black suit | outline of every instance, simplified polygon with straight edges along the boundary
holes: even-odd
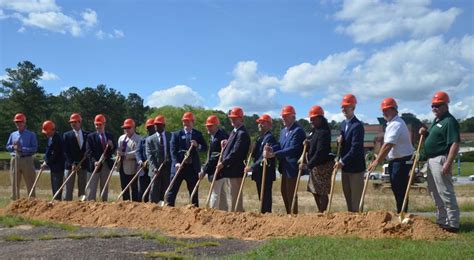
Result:
[[[87,143],[87,136],[89,133],[81,129],[83,143],[81,147],[80,147],[78,142],[74,131],[71,130],[63,134],[64,150],[66,160],[65,165],[67,171],[67,175],[69,176],[73,164],[77,165],[82,159],[85,156]],[[68,181],[65,187],[65,193],[64,200],[72,201],[75,181],[77,174],[78,197],[85,195],[85,188],[87,181],[87,172],[89,168],[89,161],[87,157],[86,157],[81,166],[81,170],[77,171],[76,175],[72,176]]]
[[[261,200],[261,191],[263,168],[263,153],[265,145],[269,144],[272,148],[275,151],[279,150],[279,142],[277,142],[271,131],[267,131],[264,135],[259,137],[256,141],[255,147],[252,152],[252,157],[254,162],[251,167],[252,169],[252,178],[256,183],[258,196]],[[263,206],[261,210],[262,213],[271,212],[272,210],[272,183],[276,178],[276,162],[275,158],[267,159],[267,166],[264,191]]]
[[[216,166],[217,166],[219,158],[219,156],[221,152],[221,141],[227,139],[228,139],[228,134],[222,129],[218,129],[216,133],[214,134],[214,138],[210,137],[208,156],[208,162],[204,165],[203,170],[203,172],[207,174],[210,182],[212,181]],[[218,179],[223,178],[221,177],[223,176],[219,175],[215,178]]]
[[[88,134],[87,141],[86,151],[88,154],[90,161],[90,171],[93,172],[94,168],[94,163],[99,161],[102,154],[104,150],[99,134],[96,132]],[[104,163],[108,163],[107,164],[110,170],[113,165],[112,155],[115,153],[117,146],[117,142],[113,137],[111,133],[105,132],[106,139],[112,141],[114,147],[109,147],[108,150],[105,154],[105,159]]]
[[[244,162],[247,158],[247,153],[249,152],[250,142],[250,137],[245,127],[243,125],[236,130],[237,131],[232,131],[223,152],[222,165],[223,163],[224,167],[219,174],[223,177],[232,178],[242,178],[245,166]]]
[[[45,154],[45,162],[51,170],[51,179],[52,191],[53,195],[58,191],[63,182],[65,161],[64,151],[63,146],[63,142],[61,137],[57,132],[50,138],[48,138],[48,141]],[[55,198],[61,201],[62,196],[61,194]]]

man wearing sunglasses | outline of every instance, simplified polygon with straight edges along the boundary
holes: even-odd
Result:
[[[426,136],[424,147],[424,154],[428,159],[428,174],[427,178],[429,191],[435,202],[437,209],[437,218],[436,223],[449,232],[455,233],[459,231],[459,223],[460,213],[452,181],[452,164],[459,149],[460,137],[460,132],[459,125],[456,119],[450,114],[448,105],[450,101],[448,94],[442,91],[438,91],[432,98],[432,111],[436,118],[428,131],[426,127],[421,127],[419,133]]]
[[[64,151],[66,160],[65,164],[66,172],[66,177],[74,171],[83,157],[86,151],[86,141],[89,133],[82,129],[82,119],[81,115],[77,113],[70,114],[69,122],[72,130],[65,132],[63,136],[64,144]],[[89,161],[86,158],[83,162],[79,171],[69,179],[65,187],[65,194],[63,199],[67,201],[71,201],[73,197],[74,186],[76,177],[77,174],[78,197],[85,195],[85,187],[87,182],[88,168]]]
[[[129,184],[137,170],[137,160],[136,156],[141,137],[135,133],[135,123],[133,119],[129,118],[124,121],[122,127],[124,134],[118,138],[118,148],[117,150],[118,156],[121,156],[119,170],[121,185],[122,190]],[[132,201],[140,201],[138,187],[138,183],[135,179],[131,186],[132,196]],[[130,195],[128,191],[123,194],[123,200],[130,200]]]

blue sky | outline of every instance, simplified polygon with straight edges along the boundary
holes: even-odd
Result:
[[[474,117],[474,2],[469,0],[451,1],[406,0],[394,1],[371,0],[351,1],[326,0],[318,1],[146,1],[104,0],[88,1],[20,0],[12,1],[0,0],[0,77],[5,77],[4,68],[15,67],[19,61],[29,60],[46,71],[41,84],[48,92],[56,94],[72,85],[81,88],[105,84],[126,94],[132,91],[140,94],[150,106],[190,104],[227,110],[234,106],[242,106],[247,113],[270,113],[276,117],[283,105],[291,104],[295,106],[298,117],[306,117],[310,106],[318,104],[324,108],[329,119],[342,120],[339,105],[342,95],[352,92],[360,100],[356,112],[365,122],[374,122],[381,113],[379,106],[382,99],[389,96],[397,98],[401,112],[411,112],[424,119],[431,119],[430,98],[438,90],[446,90],[451,96],[451,111],[459,118]]]

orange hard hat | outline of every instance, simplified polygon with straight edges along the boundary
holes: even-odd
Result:
[[[381,109],[384,110],[390,108],[394,108],[392,109],[398,110],[398,106],[396,100],[390,97],[383,99],[383,100],[381,104]]]
[[[135,126],[135,121],[133,119],[129,118],[125,120],[122,126],[122,128],[134,128]]]
[[[267,114],[264,114],[260,116],[256,121],[258,123],[260,123],[264,121],[269,122],[271,124],[272,124],[272,120],[271,116]]]
[[[51,133],[55,129],[55,125],[53,121],[49,120],[48,120],[44,122],[43,121],[42,128],[42,133],[45,134]]]
[[[26,122],[26,116],[22,113],[17,113],[14,117],[13,122]]]
[[[432,104],[443,104],[441,103],[448,104],[450,101],[450,99],[447,93],[442,91],[439,91],[435,93],[435,94],[432,98]]]
[[[206,121],[206,126],[208,126],[219,125],[220,123],[220,122],[217,116],[213,115],[212,115],[208,117]]]
[[[242,109],[243,108],[237,107],[233,107],[228,116],[230,118],[242,118],[244,117],[244,113]]]
[[[283,107],[281,112],[281,116],[287,115],[296,114],[294,107],[290,105],[288,105]]]
[[[186,120],[194,122],[195,120],[195,118],[192,112],[185,112],[182,117],[182,121],[185,121]]]
[[[309,112],[309,117],[310,119],[318,116],[324,116],[324,111],[321,106],[315,105],[316,106],[312,106]]]
[[[76,113],[72,113],[74,114],[71,114],[69,121],[69,123],[74,122],[82,122],[82,116],[81,118],[80,114]]]
[[[147,127],[154,126],[154,120],[152,117],[151,119],[147,119],[145,125]]]
[[[94,120],[94,124],[104,124],[106,121],[106,119],[104,115],[100,114],[99,114],[97,115],[96,115]]]
[[[165,117],[161,115],[157,115],[154,120],[154,124],[166,124],[166,122]]]
[[[342,103],[341,101],[341,106],[355,106],[357,103],[356,97],[352,94],[346,94],[343,98]]]

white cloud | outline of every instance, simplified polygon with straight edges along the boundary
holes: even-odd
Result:
[[[461,101],[455,102],[451,102],[449,108],[450,106],[450,111],[453,115],[455,118],[464,119],[472,117],[474,117],[474,92],[472,91],[471,90],[471,95],[469,96],[464,97]]]
[[[146,105],[153,107],[159,107],[167,105],[177,106],[177,107],[185,105],[202,106],[204,99],[195,91],[191,88],[185,85],[178,85],[167,89],[155,91],[151,95],[147,97]]]
[[[45,81],[55,80],[59,80],[59,76],[58,76],[55,74],[47,71],[43,71],[43,76],[40,78]]]
[[[83,36],[87,32],[92,30],[99,22],[97,12],[88,8],[81,12],[79,17],[68,15],[63,12],[61,7],[57,5],[54,0],[17,0],[13,1],[7,0],[0,0],[0,19],[9,18],[19,20],[22,26],[17,32],[21,33],[25,32],[26,27],[30,27],[39,28],[48,31],[65,34],[69,34],[75,37]],[[111,33],[101,35],[102,30],[99,30],[96,34],[97,38],[102,39],[106,36],[112,39],[124,38],[124,32],[116,29]],[[5,14],[4,10],[9,12]],[[78,12],[73,12],[77,14]]]
[[[242,61],[236,65],[233,72],[234,78],[228,85],[218,91],[219,103],[217,108],[223,111],[227,111],[233,107],[236,106],[242,107],[245,113],[249,114],[267,112],[280,108],[275,99],[277,92],[276,86],[279,84],[279,80],[275,77],[270,76],[263,74],[257,72],[257,63],[254,61]]]
[[[12,10],[18,12],[26,13],[33,12],[41,12],[56,11],[60,11],[60,7],[56,5],[55,0],[0,0],[0,7],[3,8]]]
[[[113,33],[107,33],[101,30],[97,31],[96,34],[95,33],[97,39],[103,40],[104,38],[115,39],[119,39],[125,37],[125,34],[120,30],[114,29]]]
[[[340,21],[344,21],[350,23],[347,25],[341,25],[337,27],[336,31],[351,36],[356,43],[382,42],[384,40],[408,34],[412,37],[424,37],[434,35],[448,31],[456,18],[462,11],[457,8],[451,8],[445,11],[430,8],[431,0],[401,0],[392,2],[388,2],[377,0],[363,0],[359,1],[345,0],[340,11],[335,14],[335,18]]]
[[[282,80],[281,91],[292,92],[297,92],[301,95],[307,97],[319,91],[326,91],[330,87],[336,87],[346,82],[349,75],[346,69],[352,64],[362,60],[363,55],[358,49],[353,49],[347,52],[337,53],[329,56],[323,60],[318,61],[316,64],[304,63],[290,67],[286,72]]]
[[[467,36],[460,40],[453,39],[446,43],[442,36],[428,38],[424,40],[413,40],[405,42],[401,42],[375,53],[367,60],[353,69],[350,83],[353,92],[366,98],[383,98],[389,96],[410,101],[417,101],[428,100],[435,91],[442,89],[453,95],[463,93],[471,87],[471,96],[474,77],[472,70],[472,63],[468,66],[472,58],[472,46],[470,52],[466,51],[468,44],[472,43],[472,36]]]

